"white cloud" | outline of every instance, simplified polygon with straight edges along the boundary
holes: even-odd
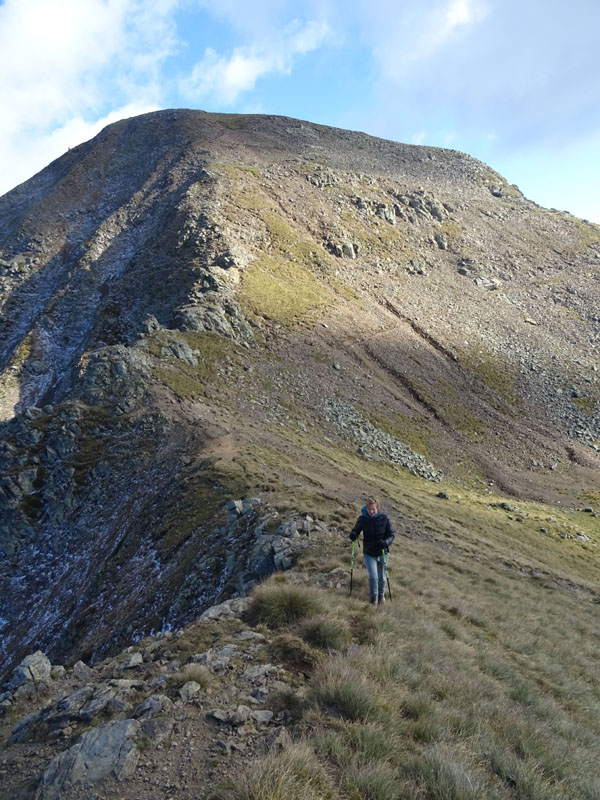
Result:
[[[48,134],[40,135],[36,132],[22,137],[16,142],[10,142],[2,155],[2,184],[0,192],[7,191],[32,176],[69,149],[93,137],[106,126],[122,119],[157,110],[159,106],[136,103],[135,102],[121,107],[92,122],[88,122],[80,116],[71,117],[65,124],[58,127]]]
[[[160,66],[177,45],[171,16],[179,0],[6,0],[0,7],[0,50],[2,57],[0,88],[2,123],[0,130],[0,193],[28,177],[62,152],[96,132],[110,119],[116,119],[128,110],[156,108],[160,92],[158,78]]]
[[[258,79],[272,73],[287,74],[291,71],[296,57],[302,56],[324,44],[328,39],[331,33],[327,23],[312,21],[302,25],[296,20],[285,29],[281,36],[272,38],[268,43],[263,42],[245,46],[236,47],[229,56],[220,56],[211,48],[206,48],[203,59],[197,62],[189,76],[181,80],[179,88],[183,96],[197,101],[203,98],[210,98],[220,104],[232,105],[242,93],[253,89]]]

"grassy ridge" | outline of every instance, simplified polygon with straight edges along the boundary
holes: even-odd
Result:
[[[432,485],[382,463],[368,462],[325,442],[314,449],[314,467],[327,463],[349,476],[361,474],[365,487],[387,497],[387,509],[400,521],[389,572],[394,600],[375,610],[367,605],[367,573],[357,559],[352,598],[346,589],[320,589],[318,573],[349,568],[349,546],[344,534],[354,520],[354,509],[336,507],[315,487],[312,505],[342,533],[331,536],[325,551],[312,548],[295,569],[314,574],[314,586],[287,585],[278,575],[256,590],[251,618],[272,630],[272,655],[294,673],[306,675],[306,687],[284,703],[296,717],[294,744],[279,754],[273,753],[209,795],[214,800],[292,800],[296,798],[454,800],[528,798],[532,800],[590,800],[600,797],[600,691],[596,677],[600,641],[597,584],[600,573],[597,520],[589,514],[518,501],[503,507],[504,498],[447,483]],[[437,497],[441,487],[450,499]],[[579,532],[590,541],[575,539]]]
[[[297,798],[375,798],[436,798],[443,800],[478,798],[569,798],[591,800],[600,796],[597,760],[600,735],[600,691],[594,678],[600,641],[597,606],[564,589],[550,588],[515,572],[500,571],[455,555],[440,557],[439,548],[429,543],[403,540],[396,545],[391,580],[395,598],[380,609],[365,608],[366,584],[365,570],[357,570],[353,598],[341,590],[328,592],[312,587],[286,586],[274,581],[260,588],[253,605],[255,620],[277,627],[285,623],[288,638],[294,636],[307,647],[314,645],[315,626],[319,627],[319,647],[329,654],[325,659],[315,659],[307,692],[294,705],[297,718],[295,744],[280,755],[271,754],[242,777],[228,781],[211,797],[245,800],[273,800]],[[351,632],[355,645],[349,648],[340,630]]]

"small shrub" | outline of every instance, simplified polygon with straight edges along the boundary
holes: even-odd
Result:
[[[271,627],[275,628],[294,623],[310,615],[320,613],[323,609],[321,600],[317,592],[307,587],[283,585],[264,585],[259,587],[252,598],[248,612],[251,619],[257,623],[261,622]]]
[[[150,748],[152,743],[150,738],[146,735],[142,734],[135,739],[135,744],[138,750],[142,753],[147,752]]]
[[[345,619],[324,616],[320,616],[307,620],[302,627],[302,635],[305,640],[311,644],[323,650],[339,650],[350,643],[351,639],[351,635],[349,626]]]

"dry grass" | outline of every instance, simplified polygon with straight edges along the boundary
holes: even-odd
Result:
[[[316,757],[310,744],[302,741],[288,748],[280,755],[271,755],[254,767],[238,781],[227,781],[210,796],[210,800],[335,800],[337,794],[329,780],[323,766]]]
[[[205,666],[198,664],[188,664],[181,670],[172,675],[169,682],[169,687],[174,691],[180,688],[187,683],[191,681],[197,682],[203,692],[208,692],[214,682],[214,676]]]
[[[264,584],[254,593],[248,613],[252,620],[275,628],[294,623],[310,615],[317,614],[324,610],[323,600],[319,592],[309,587],[273,583],[269,584]]]
[[[281,584],[277,589],[297,593],[304,599],[273,601],[277,608],[297,607],[290,620],[285,612],[259,611],[260,619],[288,620],[292,633],[326,655],[313,672],[306,701],[294,709],[299,728],[311,743],[301,745],[331,782],[326,784],[339,800],[405,798],[420,800],[528,799],[533,800],[589,800],[600,797],[600,694],[596,678],[600,640],[597,604],[588,589],[599,570],[595,551],[586,562],[557,542],[546,546],[533,530],[539,518],[553,514],[560,525],[587,525],[586,516],[519,502],[520,511],[528,513],[517,537],[510,520],[497,507],[495,499],[465,494],[459,507],[445,506],[448,515],[422,539],[398,537],[393,547],[390,576],[394,600],[378,610],[368,607],[365,568],[356,567],[353,597],[348,597],[347,589],[324,592]],[[433,513],[434,492],[416,481],[402,497],[406,505],[421,497],[421,518]],[[330,559],[348,550],[346,541],[331,541]],[[320,611],[305,606],[307,596],[319,602]],[[259,599],[275,590],[270,585],[256,592]],[[272,601],[254,600],[255,608],[267,609]],[[274,770],[278,757],[272,756],[267,769]],[[315,566],[308,559],[303,566],[309,571]]]

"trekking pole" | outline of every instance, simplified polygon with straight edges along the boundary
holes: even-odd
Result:
[[[353,540],[352,545],[351,567],[350,584],[350,589],[349,594],[350,596],[352,592],[353,582],[353,571],[354,567],[355,547],[355,543]]]
[[[392,601],[391,587],[390,586],[389,578],[386,567],[387,567],[387,561],[385,555],[385,551],[386,550],[382,549],[382,554],[387,583],[390,601]]]

